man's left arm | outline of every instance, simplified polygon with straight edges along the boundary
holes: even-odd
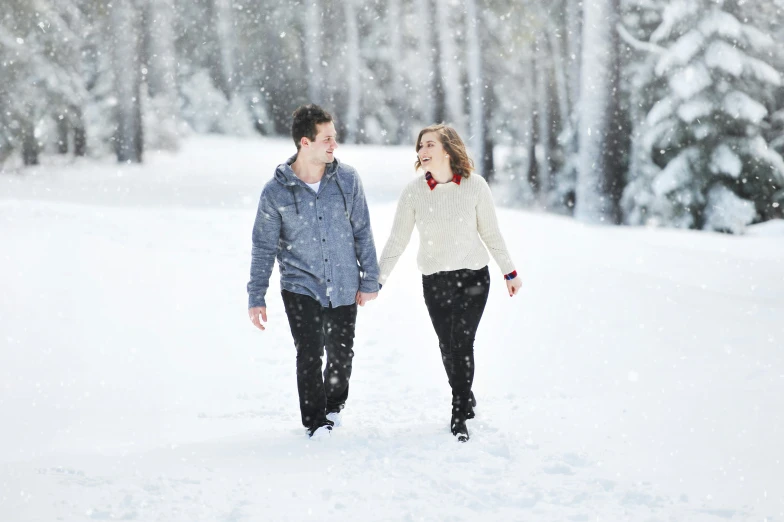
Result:
[[[374,240],[370,220],[369,211],[361,179],[355,170],[354,175],[354,196],[350,220],[353,230],[355,250],[360,269],[361,277],[359,291],[363,293],[376,293],[379,289],[379,268]]]

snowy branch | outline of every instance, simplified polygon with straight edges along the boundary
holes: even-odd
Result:
[[[80,37],[72,31],[68,23],[64,20],[60,14],[50,7],[49,3],[38,1],[33,2],[37,13],[42,14],[44,19],[50,23],[60,34],[58,41],[61,45],[65,42],[69,42],[73,45],[80,41]],[[39,22],[38,26],[40,30],[46,32],[43,25],[43,22]]]
[[[616,26],[619,34],[623,40],[637,50],[659,54],[663,54],[666,50],[665,48],[652,43],[640,41],[630,34],[626,28],[619,22]]]

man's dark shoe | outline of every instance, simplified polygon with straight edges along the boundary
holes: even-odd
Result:
[[[312,439],[320,439],[329,438],[331,434],[333,427],[333,423],[327,419],[322,425],[318,426],[314,426],[305,430],[308,437]]]

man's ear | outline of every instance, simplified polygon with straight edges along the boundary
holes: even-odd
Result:
[[[301,148],[302,147],[309,146],[310,142],[310,140],[306,137],[303,136],[300,141]]]

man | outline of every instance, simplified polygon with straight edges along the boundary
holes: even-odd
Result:
[[[311,438],[329,437],[334,424],[340,425],[340,413],[347,399],[351,372],[357,307],[377,297],[379,271],[367,204],[360,179],[356,170],[333,157],[337,146],[335,126],[331,115],[315,104],[298,107],[293,115],[292,134],[298,152],[279,167],[262,191],[252,236],[251,276],[248,285],[250,320],[263,332],[267,320],[265,296],[274,262],[278,260],[283,301],[297,353],[296,364],[298,389],[302,422]],[[326,346],[327,362],[322,378],[322,358]]]

